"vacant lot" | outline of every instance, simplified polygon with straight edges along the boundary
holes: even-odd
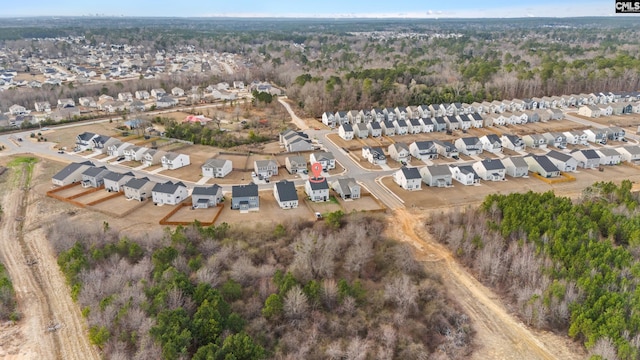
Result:
[[[591,118],[579,115],[576,113],[570,113],[570,115],[588,120],[592,122],[598,123],[607,126],[632,127],[634,128],[634,132],[636,131],[638,126],[640,126],[640,114],[635,113],[629,114],[606,116],[602,116],[598,118]]]
[[[116,123],[103,122],[95,124],[89,124],[81,126],[65,128],[55,128],[41,133],[48,139],[48,141],[57,143],[62,147],[66,147],[70,150],[75,147],[76,137],[79,134],[83,132],[91,132],[103,135],[114,136],[118,135],[120,133],[114,128],[118,125],[114,124]]]
[[[318,212],[322,214],[338,211],[344,211],[344,209],[340,203],[337,199],[335,194],[333,192],[330,196],[332,200],[324,202],[316,202],[310,201],[305,195],[305,201],[307,205],[311,208],[312,212]]]
[[[206,222],[212,222],[219,212],[223,211],[223,207],[213,207],[205,209],[194,209],[190,206],[182,206],[177,212],[170,217],[167,221],[174,222],[188,222],[190,223],[195,221]],[[190,199],[185,201],[190,202]]]
[[[575,173],[570,173],[577,181],[554,184],[548,184],[534,177],[524,178],[514,178],[507,176],[507,181],[497,182],[489,182],[481,181],[480,185],[472,186],[465,186],[454,180],[451,188],[436,188],[423,185],[422,190],[418,191],[407,191],[401,188],[389,177],[383,178],[383,184],[401,198],[407,208],[434,208],[458,206],[480,202],[488,195],[493,193],[504,194],[531,191],[539,192],[554,191],[557,195],[568,196],[578,196],[584,188],[598,181],[614,181],[618,182],[624,179],[629,179],[636,182],[640,181],[640,169],[630,166],[619,165],[605,167],[603,172],[595,170],[586,170],[582,169]]]
[[[343,208],[345,213],[348,213],[356,211],[372,211],[383,210],[387,208],[377,201],[374,197],[367,193],[362,192],[360,199],[346,201],[337,196],[337,198],[340,204]]]

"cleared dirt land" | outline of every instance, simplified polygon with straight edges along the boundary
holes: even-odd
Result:
[[[223,210],[217,220],[215,225],[223,223],[237,224],[241,223],[250,224],[258,223],[277,224],[290,220],[315,220],[314,212],[307,206],[303,200],[303,194],[298,188],[298,195],[300,200],[298,208],[284,210],[280,208],[271,191],[262,191],[259,193],[260,203],[259,211],[256,212],[242,213],[238,210],[230,210],[231,200],[225,201]]]

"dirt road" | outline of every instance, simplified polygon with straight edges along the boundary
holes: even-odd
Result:
[[[403,209],[395,210],[395,221],[390,221],[391,227],[388,232],[400,240],[409,242],[416,247],[418,258],[426,263],[429,270],[440,273],[452,297],[457,300],[471,319],[476,332],[475,342],[477,347],[471,358],[480,360],[495,359],[505,360],[542,359],[559,359],[568,360],[586,358],[584,352],[580,347],[565,337],[546,332],[530,330],[507,311],[493,292],[484,286],[471,275],[455,260],[447,249],[435,242],[427,232],[415,226],[424,223],[425,214],[413,214]]]
[[[8,181],[1,185],[3,189],[2,203],[4,212],[0,226],[0,259],[5,265],[10,275],[15,289],[20,311],[24,318],[15,325],[5,324],[0,327],[0,359],[99,359],[97,351],[88,341],[86,325],[78,307],[71,299],[69,289],[58,267],[54,254],[39,222],[45,220],[37,212],[34,205],[42,195],[30,190],[28,186],[29,173],[25,165],[11,170]],[[39,169],[36,163],[35,172]]]

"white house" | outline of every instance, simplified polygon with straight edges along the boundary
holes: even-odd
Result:
[[[339,136],[345,140],[352,140],[354,136],[354,131],[352,125],[348,123],[344,124],[341,124],[338,130],[338,132]]]
[[[563,132],[563,135],[565,135],[567,139],[567,144],[576,145],[586,145],[588,144],[588,140],[587,135],[582,131],[576,130],[574,131],[569,131]]]
[[[623,161],[632,162],[640,160],[640,146],[636,145],[629,145],[627,146],[621,147],[617,149],[620,154]]]
[[[84,171],[94,166],[90,161],[86,161],[81,163],[72,163],[68,165],[61,170],[52,177],[52,183],[57,186],[63,186],[82,181],[82,175]]]
[[[472,185],[479,183],[480,178],[479,177],[474,170],[472,166],[465,166],[459,165],[461,166],[450,166],[451,171],[453,179],[454,179],[462,184],[467,186]]]
[[[309,197],[311,201],[317,202],[328,201],[329,199],[329,188],[327,178],[322,178],[320,179],[310,179],[305,182],[305,192]]]
[[[466,137],[457,139],[454,143],[459,152],[464,154],[468,156],[473,156],[482,153],[483,149],[483,145],[477,137]]]
[[[619,164],[622,160],[622,156],[616,149],[603,147],[596,150],[596,151],[600,157],[600,165],[615,165]]]
[[[547,178],[556,177],[560,176],[560,171],[555,164],[553,164],[549,158],[544,155],[532,155],[525,156],[524,159],[529,166],[529,171],[534,172],[543,177]]]
[[[310,154],[310,164],[319,163],[322,165],[324,171],[327,171],[336,168],[336,162],[335,158],[333,154],[329,152],[318,152]]]
[[[152,199],[154,203],[159,205],[161,204],[174,205],[178,204],[188,197],[188,191],[186,186],[181,182],[173,182],[169,181],[164,183],[159,183],[154,186],[152,190]]]
[[[131,146],[124,149],[123,154],[125,156],[125,160],[128,161],[142,161],[144,155],[149,149],[145,147],[135,146]]]
[[[378,137],[382,136],[382,128],[380,123],[378,122],[368,122],[367,125],[368,131],[371,135],[373,137]]]
[[[203,164],[201,168],[203,177],[222,178],[229,174],[232,170],[232,161],[227,159],[210,158]]]
[[[302,156],[288,156],[285,160],[285,167],[290,174],[294,174],[303,173],[307,170],[307,164],[306,159]]]
[[[594,169],[599,167],[601,161],[600,157],[596,151],[591,149],[586,149],[582,150],[575,150],[571,152],[571,156],[575,158],[578,162],[578,166],[587,169]]]
[[[405,120],[400,120],[402,119],[394,121],[395,133],[398,135],[406,135],[408,132],[408,126]]]
[[[219,185],[215,184],[210,186],[196,186],[194,187],[191,195],[192,199],[192,207],[195,209],[201,209],[205,208],[214,207],[221,203],[224,199],[222,189]]]
[[[452,186],[452,174],[449,166],[445,165],[432,165],[428,166],[422,167],[419,171],[422,177],[422,181],[427,185],[433,187],[445,187]]]
[[[578,110],[578,114],[584,116],[593,118],[597,118],[601,116],[601,112],[600,108],[594,105],[583,105],[585,106],[581,106]]]
[[[422,178],[418,169],[416,168],[408,168],[405,166],[403,166],[393,174],[393,178],[395,182],[405,190],[413,191],[421,189]]]
[[[479,138],[479,139],[483,146],[483,150],[495,154],[502,153],[502,142],[499,136],[495,134],[488,134]]]
[[[283,209],[290,209],[298,207],[298,195],[294,183],[286,180],[278,181],[273,188],[274,196],[279,205]]]
[[[189,155],[172,152],[168,152],[161,158],[162,167],[165,169],[173,170],[190,165],[190,159]]]
[[[506,174],[512,177],[520,177],[527,176],[529,167],[527,163],[523,157],[509,157],[502,159],[504,167],[505,165],[505,170]]]
[[[405,164],[409,162],[411,158],[410,150],[406,143],[401,142],[397,142],[392,144],[388,147],[389,156],[394,160],[398,162],[405,163]]]
[[[428,160],[437,158],[438,154],[436,146],[433,141],[416,141],[409,145],[410,154],[414,157],[420,160]]]
[[[606,144],[607,140],[607,133],[604,129],[600,129],[591,128],[584,130],[584,134],[586,134],[587,138],[588,141],[597,144]]]
[[[481,179],[487,181],[501,181],[505,179],[506,169],[500,159],[487,159],[473,163],[472,168]]]
[[[514,151],[521,151],[525,149],[525,145],[523,141],[519,136],[515,135],[511,135],[505,134],[506,135],[502,135],[501,140],[503,147]]]
[[[369,130],[367,124],[362,123],[358,123],[354,125],[354,135],[358,137],[359,138],[367,138],[369,135]]]
[[[256,175],[261,176],[265,178],[269,178],[269,177],[278,175],[278,165],[276,161],[272,159],[267,160],[256,160],[254,163],[254,171]]]
[[[384,121],[380,123],[383,133],[386,136],[393,136],[396,134],[396,130],[395,125],[392,121],[385,120]]]
[[[362,149],[362,157],[368,160],[371,164],[377,165],[386,164],[386,157],[383,151],[380,147],[374,147],[364,146]]]
[[[577,170],[578,161],[574,158],[568,154],[554,150],[550,150],[546,155],[549,159],[560,171],[565,172],[572,172]]]
[[[529,134],[522,137],[523,141],[526,146],[532,148],[536,148],[545,149],[547,146],[547,141],[544,136],[543,136],[539,134]]]
[[[340,178],[332,183],[331,186],[341,198],[345,200],[352,199],[356,199],[360,198],[361,192],[361,188],[359,184],[352,178]]]

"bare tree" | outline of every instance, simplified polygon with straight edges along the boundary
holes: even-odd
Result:
[[[284,299],[284,312],[286,317],[291,320],[299,320],[306,316],[308,312],[309,306],[308,301],[306,296],[302,290],[299,286],[293,286],[287,293]]]

